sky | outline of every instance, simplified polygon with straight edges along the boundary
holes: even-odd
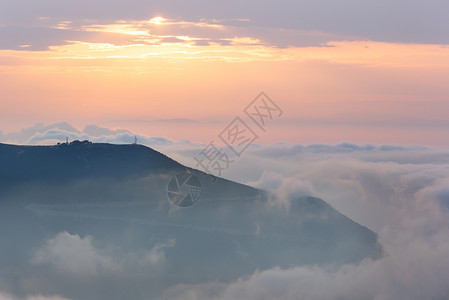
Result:
[[[282,116],[272,121],[266,131],[257,131],[260,143],[338,143],[346,141],[358,143],[384,143],[445,146],[449,145],[448,116],[449,39],[447,33],[449,22],[445,14],[449,9],[447,1],[356,1],[352,0],[290,1],[141,1],[44,1],[0,0],[0,129],[4,135],[41,123],[48,125],[65,121],[78,128],[93,124],[114,129],[126,129],[147,136],[204,143],[216,137],[235,117],[245,116],[244,110],[262,90],[283,110]]]
[[[199,284],[179,283],[165,291],[161,299],[405,299],[447,299],[449,235],[449,114],[449,17],[449,2],[444,0],[385,0],[369,1],[347,0],[210,1],[86,0],[0,0],[0,142],[19,144],[53,144],[66,138],[123,144],[138,142],[156,149],[190,167],[195,167],[194,157],[211,141],[220,142],[219,134],[238,117],[252,129],[258,138],[222,177],[273,192],[281,201],[289,196],[312,195],[323,199],[344,215],[376,232],[386,252],[383,258],[339,267],[299,266],[261,270],[230,282],[209,281]],[[34,262],[60,271],[88,276],[97,267],[101,275],[127,270],[126,260],[96,243],[100,237],[60,231],[43,242],[34,254]],[[262,91],[280,108],[262,130],[244,111]],[[65,295],[12,295],[0,282],[0,300],[67,300]],[[167,240],[151,249],[149,260],[163,260],[165,253],[176,242]]]

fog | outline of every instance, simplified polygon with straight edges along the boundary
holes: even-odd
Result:
[[[324,199],[344,214],[378,232],[380,241],[387,255],[378,260],[368,260],[355,264],[348,264],[338,268],[324,267],[296,267],[287,269],[275,268],[258,272],[229,284],[213,282],[197,285],[178,285],[166,291],[164,299],[364,299],[447,299],[449,295],[447,280],[449,273],[449,262],[446,257],[449,250],[449,221],[448,217],[449,189],[449,150],[416,146],[374,145],[359,145],[346,143],[337,145],[318,144],[312,145],[277,145],[253,147],[226,175],[231,179],[244,180],[240,174],[244,169],[248,184],[276,192],[281,202],[290,194],[310,194]]]
[[[244,214],[231,216],[228,212],[238,208],[229,196],[227,206],[219,206],[220,214],[210,208],[200,213],[211,218],[189,220],[186,210],[169,206],[162,188],[170,177],[166,174],[120,182],[104,181],[98,190],[98,182],[81,181],[64,186],[29,186],[11,194],[15,201],[26,207],[26,213],[15,211],[16,207],[2,204],[2,237],[16,235],[17,244],[27,248],[23,251],[9,246],[3,249],[3,267],[0,274],[0,299],[118,299],[133,295],[133,299],[417,299],[447,299],[449,295],[447,280],[449,276],[449,187],[449,150],[417,146],[378,145],[360,145],[345,143],[334,145],[321,144],[305,145],[252,145],[225,174],[226,178],[271,191],[269,206],[256,206],[259,219],[252,219]],[[253,268],[235,267],[218,276],[209,270],[216,266],[225,271],[223,266],[240,256],[241,262],[250,261],[255,253],[245,242],[250,236],[270,235],[263,222],[274,225],[279,234],[289,233],[273,220],[285,218],[284,212],[294,209],[292,200],[308,195],[323,199],[343,214],[376,232],[383,249],[382,257],[335,263],[331,261],[267,265]],[[209,248],[198,255],[198,261],[184,262],[177,251],[188,244],[177,233],[168,229],[171,225],[158,218],[162,211],[177,217],[176,230],[198,232],[195,242]],[[159,150],[187,165],[194,167],[193,155],[203,146],[172,142],[157,146]],[[207,242],[214,238],[214,245],[229,234],[229,248],[213,247]],[[219,216],[225,219],[221,227],[211,226]],[[274,257],[281,249],[264,246]],[[163,284],[164,288],[157,293],[152,292]],[[143,192],[147,200],[139,202]],[[107,190],[107,201],[101,200]],[[25,215],[30,224],[23,224]],[[191,264],[195,269],[182,268]]]

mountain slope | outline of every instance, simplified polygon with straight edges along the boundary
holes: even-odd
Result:
[[[124,177],[130,175],[140,175],[150,170],[155,170],[163,168],[178,168],[182,167],[179,163],[156,151],[141,145],[128,145],[94,144],[86,141],[82,142],[76,141],[69,144],[61,144],[54,146],[20,146],[0,144],[0,170],[5,173],[0,174],[6,181],[42,178],[49,179],[69,179],[78,177],[95,176]]]
[[[57,293],[72,299],[99,299],[94,295],[106,285],[111,294],[103,299],[147,299],[148,295],[156,296],[164,289],[175,284],[235,280],[256,271],[278,266],[284,268],[308,264],[339,264],[357,262],[367,257],[378,258],[382,252],[375,233],[345,217],[321,199],[310,197],[291,199],[289,209],[276,204],[276,199],[262,191],[185,167],[153,149],[138,145],[114,145],[77,142],[55,146],[17,146],[0,144],[0,271],[0,282],[7,282],[15,294],[25,293],[23,282],[34,281],[32,292],[36,294]],[[180,207],[175,205],[186,194],[197,202],[194,206]],[[182,185],[184,180],[191,185]]]

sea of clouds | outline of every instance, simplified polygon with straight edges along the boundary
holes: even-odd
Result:
[[[311,300],[364,299],[449,299],[449,258],[449,149],[399,145],[384,145],[343,143],[334,145],[324,144],[296,145],[283,143],[272,145],[253,145],[235,162],[223,176],[230,179],[268,190],[277,195],[277,200],[287,202],[291,195],[310,195],[324,199],[343,214],[378,233],[379,239],[385,250],[384,258],[376,260],[365,260],[360,263],[337,267],[299,266],[288,269],[275,268],[257,271],[249,277],[237,278],[231,282],[210,281],[199,284],[177,284],[164,291],[161,299],[303,299]],[[80,131],[65,123],[47,126],[40,124],[17,133],[0,134],[0,142],[27,144],[51,143],[57,140],[64,141],[67,135],[71,139],[88,139],[95,142],[132,143],[136,134],[128,130],[112,130],[91,125]],[[75,272],[92,272],[92,266],[111,266],[119,268],[110,258],[102,256],[94,247],[90,237],[73,236],[67,233],[60,233],[35,254],[36,262],[49,262],[49,252],[62,248],[61,243],[74,243],[89,250],[91,262],[86,264],[86,270],[78,269],[83,264],[77,264]],[[152,138],[138,135],[139,143],[153,147],[187,165],[195,167],[193,157],[204,145],[193,144],[186,141],[177,142],[162,138]],[[25,300],[56,300],[65,298],[57,296],[45,297],[40,296],[30,296]],[[0,300],[19,300],[12,295],[0,294]],[[155,248],[155,259],[163,257],[162,248]],[[69,269],[76,266],[62,266]]]
[[[229,178],[245,182],[250,185],[276,192],[278,201],[287,201],[291,195],[312,195],[323,199],[345,215],[377,232],[385,251],[385,256],[377,261],[367,260],[355,265],[345,265],[338,269],[312,266],[281,269],[262,270],[232,283],[211,282],[192,286],[180,284],[167,290],[163,299],[369,299],[448,299],[449,253],[449,150],[417,146],[377,145],[357,145],[349,143],[335,144],[253,146],[225,175]]]

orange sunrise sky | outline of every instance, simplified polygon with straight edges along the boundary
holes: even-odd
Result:
[[[64,6],[56,1],[45,0],[39,3],[20,1],[0,1],[0,131],[5,134],[40,123],[49,124],[65,121],[80,129],[89,123],[113,129],[123,128],[148,136],[160,136],[174,140],[184,139],[206,144],[237,116],[244,116],[243,109],[263,90],[284,112],[281,118],[274,120],[266,132],[260,132],[260,143],[288,142],[292,143],[341,142],[440,145],[449,145],[449,40],[445,29],[449,28],[441,7],[435,7],[429,2],[386,1],[360,6],[352,1],[341,1],[343,6],[333,7],[329,1],[267,2],[237,2],[205,4],[199,1],[191,2],[192,8],[183,2],[174,3],[135,1],[127,2],[81,1],[75,7],[69,2]]]

